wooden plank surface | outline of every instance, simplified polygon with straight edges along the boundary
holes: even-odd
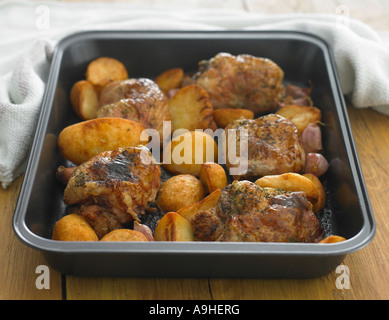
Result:
[[[147,279],[125,278],[102,278],[92,279],[72,277],[66,277],[66,298],[69,300],[105,300],[110,299],[127,300],[208,300],[212,298],[209,289],[208,279]]]
[[[17,238],[14,233],[12,225],[13,212],[15,208],[20,187],[22,180],[21,176],[6,190],[0,187],[0,232],[2,239],[0,242],[0,261],[1,265],[0,274],[0,300],[16,300],[35,299],[39,300],[58,299],[62,299],[62,290],[61,275],[53,269],[49,269],[49,275],[48,288],[39,289],[36,284],[37,279],[40,284],[38,277],[43,274],[40,271],[36,273],[37,267],[46,263],[41,253],[22,244]]]

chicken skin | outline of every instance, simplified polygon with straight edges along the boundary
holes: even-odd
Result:
[[[84,217],[89,224],[95,232],[99,239],[100,239],[111,231],[122,228],[123,225],[129,222],[133,219],[131,215],[121,211],[114,208],[107,209],[107,208],[103,206],[93,205],[87,205],[81,205],[76,213]]]
[[[100,94],[99,103],[99,109],[97,112],[97,117],[118,117],[132,120],[141,123],[147,128],[156,129],[162,138],[163,131],[163,121],[168,121],[172,119],[168,107],[168,101],[166,96],[155,82],[146,78],[140,78],[138,79],[130,79],[113,82],[105,87]]]
[[[297,128],[291,121],[281,116],[274,114],[269,114],[253,120],[241,119],[235,120],[226,127],[227,137],[227,142],[232,129],[239,131],[243,129],[247,130],[248,136],[247,144],[241,144],[240,135],[236,133],[236,151],[242,154],[247,154],[247,159],[241,156],[241,161],[247,161],[247,165],[237,164],[231,164],[227,158],[226,165],[228,169],[239,166],[242,167],[240,174],[233,175],[237,179],[245,179],[252,180],[267,175],[272,175],[290,172],[299,173],[304,169],[305,161],[305,152],[299,137]],[[230,146],[232,142],[228,142],[226,149]],[[248,170],[244,170],[246,166]]]
[[[261,242],[294,242],[315,243],[323,239],[323,231],[317,218],[312,210],[312,206],[303,192],[287,192],[281,189],[263,188],[249,181],[236,181],[223,189],[216,208],[211,209],[197,213],[192,219],[193,232],[196,240],[203,241]]]
[[[113,151],[106,151],[94,157],[76,168],[73,172],[68,182],[64,192],[64,202],[68,205],[85,205],[81,210],[93,220],[92,216],[98,216],[99,211],[104,213],[101,217],[109,220],[113,217],[121,224],[127,221],[134,220],[139,221],[139,216],[145,214],[145,209],[149,202],[154,201],[160,185],[161,177],[161,169],[147,148],[143,146],[134,147],[120,148]],[[85,209],[89,206],[99,206],[91,208]],[[108,224],[115,225],[112,221]]]
[[[236,56],[226,53],[220,53],[209,60],[200,62],[199,67],[199,71],[195,76],[196,84],[205,89],[208,93],[212,102],[214,109],[225,108],[242,108],[251,110],[256,114],[262,114],[266,112],[273,112],[278,106],[278,104],[283,98],[284,89],[283,84],[284,72],[278,65],[269,59],[259,58],[247,54],[243,54]]]

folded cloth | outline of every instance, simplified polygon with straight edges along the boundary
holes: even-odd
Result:
[[[134,6],[129,3],[77,3],[43,2],[43,6],[38,2],[5,1],[0,4],[0,181],[4,188],[8,187],[20,173],[24,172],[26,158],[31,145],[39,113],[50,64],[50,58],[56,42],[66,35],[77,31],[111,29],[122,30],[291,30],[307,32],[318,36],[327,41],[334,53],[343,93],[349,97],[356,108],[372,107],[378,111],[389,115],[389,49],[373,29],[361,22],[351,19],[341,20],[335,15],[308,14],[302,15],[261,15],[240,11],[200,9],[176,9],[172,11],[165,7],[149,8]],[[11,28],[16,15],[21,25],[17,28]]]
[[[256,26],[246,29],[261,30],[271,29],[272,30],[291,30],[307,32],[318,36],[325,40],[333,51],[343,94],[349,97],[354,107],[359,108],[372,107],[379,112],[389,115],[389,46],[383,42],[376,32],[365,24],[357,20],[350,19],[345,21],[340,20],[338,16],[320,15],[296,15],[292,16],[281,16],[267,17],[261,20],[261,26]]]
[[[0,78],[0,179],[3,187],[7,187],[18,175],[24,171],[24,162],[33,138],[34,133],[47,78],[50,55],[52,51],[52,46],[49,42],[43,41],[38,41],[31,49],[22,56],[13,72],[6,75]]]

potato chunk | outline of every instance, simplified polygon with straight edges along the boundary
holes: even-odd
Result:
[[[321,191],[318,187],[317,181],[313,182],[307,177],[299,174],[293,173],[286,173],[279,175],[273,175],[265,176],[255,181],[255,183],[261,187],[266,187],[282,189],[286,191],[300,191],[304,192],[309,202],[312,204],[313,210],[316,214],[321,208]]]
[[[158,193],[156,202],[160,208],[167,212],[170,211],[176,212],[183,207],[199,201],[205,197],[206,193],[204,187],[198,179],[192,175],[186,174],[181,174],[172,177],[162,183]]]
[[[321,182],[318,177],[312,174],[303,174],[303,176],[307,178],[311,181],[312,181],[316,188],[318,192],[318,197],[317,201],[313,204],[313,208],[314,212],[318,212],[325,207],[326,197],[325,191]]]
[[[117,230],[113,230],[101,238],[100,241],[126,241],[143,242],[147,242],[148,240],[146,236],[142,233],[138,231],[127,229],[115,229]]]
[[[188,221],[176,212],[167,212],[162,218],[159,222],[156,228],[154,233],[154,237],[155,241],[194,241],[193,230],[191,225],[189,221]]]
[[[323,244],[332,243],[337,243],[342,242],[347,240],[345,238],[340,236],[333,235],[331,236],[330,236],[320,241],[319,243]]]
[[[217,144],[210,134],[199,131],[190,131],[174,137],[164,149],[163,152],[163,165],[165,169],[175,174],[190,174],[197,177],[200,175],[201,165],[206,162],[216,162],[218,155],[218,149]]]
[[[119,80],[123,80],[128,79],[128,73],[123,63],[116,59],[109,57],[99,57],[88,64],[86,72],[86,79],[92,83],[96,87],[97,93],[101,91],[103,87],[112,82]]]
[[[218,189],[223,189],[227,184],[227,176],[223,167],[215,162],[208,162],[201,165],[199,178],[202,183],[206,188],[209,194]]]
[[[288,119],[294,123],[297,128],[300,135],[310,123],[317,123],[321,122],[322,115],[320,109],[312,106],[288,105],[275,112],[278,114]]]
[[[170,99],[168,104],[172,119],[172,130],[173,132],[179,129],[186,129],[190,131],[197,129],[209,129],[216,130],[216,125],[213,118],[213,108],[207,92],[199,86],[192,84],[193,85],[186,86],[182,88]]]
[[[170,90],[175,89],[180,87],[183,81],[184,77],[184,72],[182,68],[173,68],[165,71],[158,75],[154,80],[158,85],[163,92],[168,93]]]
[[[75,83],[72,88],[70,94],[70,99],[73,109],[79,117],[83,120],[89,120],[95,118],[99,106],[98,103],[98,95],[96,90],[92,83],[86,80],[80,80]]]
[[[60,151],[64,158],[78,165],[88,160],[94,156],[104,151],[110,151],[120,147],[136,146],[142,144],[140,140],[140,136],[145,127],[139,123],[130,120],[119,118],[110,118],[99,118],[80,122],[69,126],[63,129],[60,134],[58,140],[58,146]]]
[[[184,207],[177,211],[177,213],[184,217],[186,219],[191,223],[192,219],[198,212],[207,210],[213,208],[215,208],[221,195],[221,189],[217,189],[214,191],[209,195],[200,201]]]
[[[254,112],[250,110],[246,109],[245,109],[223,108],[222,109],[218,109],[213,111],[213,114],[214,120],[219,128],[224,128],[233,121],[242,118],[242,117],[246,119],[254,119]]]
[[[90,226],[85,218],[79,215],[73,213],[65,216],[60,219],[55,225],[53,230],[52,239],[62,241],[99,241],[98,237],[92,227]]]

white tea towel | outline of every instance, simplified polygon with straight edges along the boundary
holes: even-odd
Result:
[[[326,40],[334,52],[343,93],[350,97],[355,107],[373,107],[378,111],[389,115],[389,49],[373,29],[358,21],[349,19],[346,26],[336,15],[307,14],[303,15],[267,15],[253,14],[243,11],[184,8],[170,8],[154,6],[151,7],[128,3],[79,3],[11,1],[2,1],[0,5],[0,180],[4,188],[8,187],[20,173],[24,171],[25,162],[35,129],[50,64],[50,59],[55,43],[64,36],[77,31],[110,29],[133,30],[293,30],[312,33]]]
[[[49,58],[53,49],[51,43],[44,41],[38,41],[31,49],[22,56],[13,72],[5,75],[0,78],[0,177],[3,187],[7,187],[24,169],[23,164],[31,144],[37,120],[39,114],[41,101],[44,93],[49,66]]]

